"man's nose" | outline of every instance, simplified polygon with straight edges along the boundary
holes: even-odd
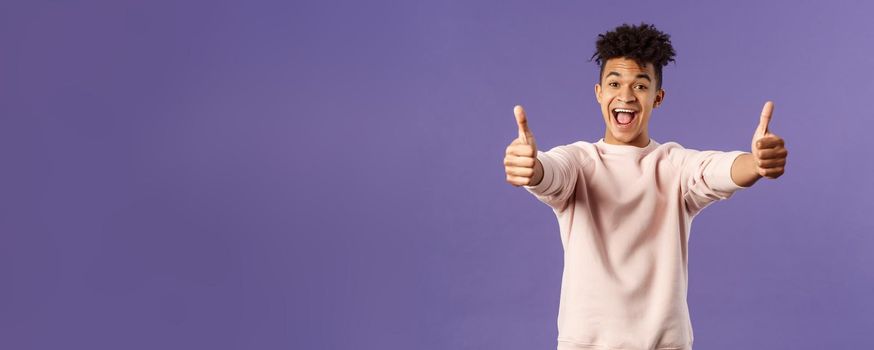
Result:
[[[619,94],[618,97],[621,102],[626,102],[626,103],[630,102],[634,102],[636,100],[634,95],[631,89],[622,89]]]

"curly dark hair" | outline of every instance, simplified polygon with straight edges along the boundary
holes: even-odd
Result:
[[[670,35],[660,31],[650,24],[642,23],[638,26],[624,24],[611,31],[598,35],[598,39],[596,43],[596,51],[590,60],[594,59],[600,67],[600,77],[603,77],[604,67],[608,59],[624,57],[633,60],[644,69],[648,63],[653,63],[655,72],[657,90],[662,87],[662,67],[674,61],[675,51],[670,41]]]

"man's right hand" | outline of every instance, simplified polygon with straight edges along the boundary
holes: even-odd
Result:
[[[534,137],[529,128],[524,110],[521,106],[517,105],[514,109],[515,116],[518,128],[518,137],[512,141],[506,149],[504,161],[507,182],[515,186],[521,186],[525,185],[532,186],[539,184],[542,179],[543,173],[542,165],[537,158],[537,149]]]

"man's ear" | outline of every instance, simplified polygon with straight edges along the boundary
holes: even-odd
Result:
[[[596,83],[595,86],[595,91],[596,99],[599,104],[601,103],[601,87],[599,83]]]
[[[657,94],[654,101],[654,108],[658,107],[664,101],[665,91],[664,89],[660,89]]]

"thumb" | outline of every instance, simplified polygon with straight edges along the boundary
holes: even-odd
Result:
[[[773,109],[773,102],[768,100],[765,104],[761,113],[760,120],[759,124],[756,130],[756,136],[761,137],[768,133],[768,129],[770,121],[772,117]]]
[[[531,144],[529,136],[533,136],[528,126],[527,120],[524,109],[521,105],[516,105],[514,108],[514,112],[517,124],[518,125],[519,137],[521,139],[527,144]]]

